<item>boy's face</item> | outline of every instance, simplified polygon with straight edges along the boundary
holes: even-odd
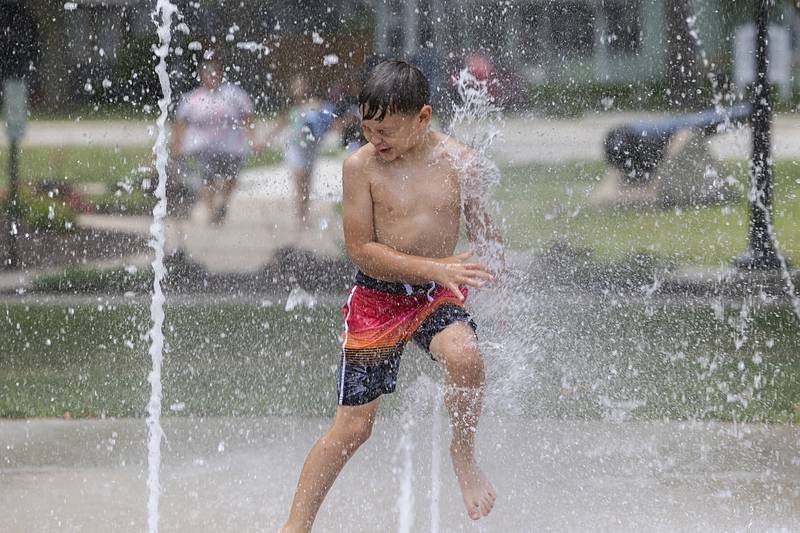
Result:
[[[387,162],[393,161],[407,152],[419,143],[429,126],[432,110],[429,105],[425,105],[418,113],[414,114],[387,113],[385,117],[380,121],[375,118],[366,120],[362,118],[361,123],[362,132],[367,141],[375,146],[379,158]]]
[[[300,103],[305,99],[307,91],[307,87],[306,83],[304,79],[299,77],[293,79],[290,85],[290,93],[292,98],[295,103]]]

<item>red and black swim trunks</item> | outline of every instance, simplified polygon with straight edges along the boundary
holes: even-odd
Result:
[[[428,352],[433,337],[451,324],[457,322],[466,322],[476,332],[477,326],[465,309],[462,302],[449,290],[441,287],[432,282],[423,286],[391,282],[374,279],[359,271],[343,308],[344,328],[342,347],[342,358],[337,379],[339,404],[349,406],[366,404],[382,395],[394,392],[402,352],[407,342],[411,340]],[[461,288],[463,295],[467,297],[467,288]]]

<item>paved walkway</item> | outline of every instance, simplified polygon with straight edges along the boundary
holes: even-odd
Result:
[[[501,131],[503,140],[497,143],[495,154],[498,160],[516,164],[534,162],[555,163],[573,160],[598,160],[603,158],[602,143],[605,135],[610,128],[624,123],[658,117],[663,115],[636,113],[597,113],[573,119],[551,119],[519,116],[507,118]],[[151,145],[154,141],[154,124],[149,122],[116,120],[112,121],[33,121],[30,126],[23,145],[38,146],[90,145],[99,146]],[[777,115],[772,139],[775,159],[800,159],[800,118],[795,115]],[[722,158],[747,158],[751,150],[750,133],[746,127],[727,134],[713,136],[711,142],[712,152]],[[272,128],[269,122],[259,122],[258,127],[262,134]],[[0,147],[8,143],[5,135],[0,135]]]
[[[604,158],[603,143],[606,134],[611,128],[626,123],[657,118],[664,115],[621,113],[608,113],[584,116],[580,118],[551,120],[538,118],[514,118],[507,121],[502,132],[503,140],[499,142],[495,152],[498,160],[515,164],[536,162],[545,163],[561,163],[572,160],[600,160]],[[795,116],[779,116],[775,122],[773,133],[773,157],[777,159],[800,159],[800,120]],[[709,140],[712,154],[721,159],[733,158],[744,159],[749,157],[752,149],[750,128],[737,128],[729,133],[712,136]]]
[[[402,420],[378,420],[373,436],[349,463],[321,509],[316,531],[477,531],[515,533],[535,531],[580,532],[787,532],[800,530],[800,429],[789,426],[678,422],[634,422],[539,420],[494,414],[485,417],[478,435],[478,455],[500,494],[493,515],[474,525],[466,518],[447,454],[447,419],[423,406],[412,410],[417,418],[404,433]],[[146,428],[144,420],[0,421],[0,509],[0,531],[15,533],[73,531],[85,533],[140,532],[147,529],[147,489]],[[290,416],[264,419],[211,419],[165,418],[166,440],[162,446],[161,532],[274,532],[284,519],[305,454],[330,420]]]
[[[323,257],[336,257],[341,255],[344,248],[340,215],[337,206],[341,199],[341,159],[322,158],[316,167],[312,182],[311,199],[311,221],[308,229],[300,229],[294,210],[294,196],[288,171],[282,166],[261,167],[243,171],[230,203],[227,216],[223,224],[216,225],[209,223],[209,214],[204,205],[196,205],[187,219],[168,219],[165,230],[167,254],[181,249],[193,261],[203,266],[211,273],[255,273],[271,260],[276,251],[287,246],[312,251]],[[147,216],[128,217],[90,214],[81,216],[78,221],[80,226],[149,236],[152,218]],[[125,258],[131,264],[142,259]]]

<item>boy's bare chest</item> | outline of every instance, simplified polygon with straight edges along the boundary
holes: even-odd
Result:
[[[457,177],[451,173],[437,169],[431,169],[413,174],[402,172],[392,172],[373,177],[371,188],[374,208],[377,214],[382,214],[400,217],[421,214],[435,215],[457,213],[460,207],[460,189]]]

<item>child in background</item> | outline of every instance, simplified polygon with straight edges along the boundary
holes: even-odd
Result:
[[[191,190],[200,188],[198,199],[207,205],[211,224],[221,224],[226,216],[227,207],[243,162],[255,144],[253,121],[254,107],[252,100],[244,90],[224,80],[222,63],[209,52],[197,70],[201,86],[185,95],[178,106],[170,150],[173,160],[179,162],[180,172],[184,180],[188,180],[189,167],[193,167],[202,179],[202,184],[183,183]]]
[[[298,75],[292,78],[290,85],[291,106],[279,116],[277,124],[270,134],[270,139],[274,140],[279,134],[288,129],[286,139],[285,162],[290,171],[295,189],[299,227],[306,229],[310,227],[309,202],[311,179],[315,163],[318,156],[320,141],[333,122],[334,115],[328,105],[316,98],[310,96],[308,84],[304,76]]]
[[[360,113],[358,105],[358,96],[360,89],[359,80],[355,77],[349,77],[336,84],[331,95],[335,105],[335,118],[334,127],[341,132],[341,144],[348,156],[366,143],[360,128]]]

